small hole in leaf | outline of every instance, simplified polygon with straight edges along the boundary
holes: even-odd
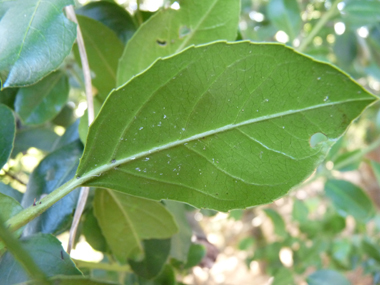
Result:
[[[161,40],[157,39],[156,41],[158,45],[162,46],[166,46],[167,44],[168,43],[164,40]]]
[[[187,35],[191,32],[190,28],[189,28],[186,26],[182,26],[181,28],[180,26],[179,33],[179,38],[182,38]]]
[[[326,142],[328,139],[328,137],[322,133],[316,133],[312,135],[309,142],[311,147],[313,148],[317,146],[319,144],[323,142]]]

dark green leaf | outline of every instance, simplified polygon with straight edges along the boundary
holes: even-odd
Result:
[[[360,150],[356,150],[352,151],[346,152],[337,157],[334,162],[334,169],[344,172],[345,171],[352,171],[358,169],[359,166],[361,162],[361,157],[357,158],[355,157],[362,151]],[[339,167],[343,162],[344,166],[343,167]],[[349,163],[346,162],[349,161]]]
[[[15,133],[16,129],[15,120],[12,110],[6,106],[0,103],[0,170],[7,162],[9,157],[12,151],[15,137]]]
[[[176,279],[175,277],[175,273],[173,269],[170,265],[166,264],[160,274],[152,280],[148,280],[141,277],[138,278],[139,282],[139,285],[177,285]]]
[[[58,71],[51,74],[39,82],[32,86],[19,89],[16,97],[15,106],[15,110],[19,115],[25,124],[32,125],[36,125],[41,124],[54,118],[66,103],[68,98],[69,89],[68,78],[63,72]]]
[[[332,285],[330,284],[339,285],[351,285],[351,283],[347,280],[345,276],[338,272],[333,270],[327,270],[323,269],[315,272],[308,276],[307,281],[308,285]]]
[[[24,248],[31,256],[37,266],[49,277],[57,275],[81,275],[81,272],[77,269],[67,253],[63,249],[60,242],[53,236],[48,234],[38,234],[21,239],[21,242]],[[0,260],[0,279],[3,285],[11,285],[29,280],[28,275],[17,261],[13,257],[9,252],[6,252]]]
[[[157,200],[166,199],[182,201],[196,206],[224,211],[268,203],[281,196],[311,174],[319,163],[323,160],[329,148],[344,132],[348,126],[374,98],[340,71],[330,65],[314,61],[278,44],[257,44],[244,41],[236,43],[220,42],[188,49],[177,55],[157,62],[149,69],[112,93],[108,98],[90,129],[84,154],[77,172],[85,185],[109,188],[135,195]],[[311,147],[309,142],[314,135],[322,132],[326,137],[326,141]]]
[[[348,240],[335,240],[332,245],[331,254],[335,261],[336,261],[342,266],[349,268],[350,262],[350,255],[352,248],[352,241]]]
[[[268,11],[268,15],[270,19],[277,28],[277,29],[285,32],[289,37],[290,41],[294,40],[298,35],[300,31],[302,22],[301,15],[297,0],[270,0],[267,7]]]
[[[74,123],[74,122],[76,118],[74,112],[75,111],[73,106],[71,106],[73,105],[69,103],[65,105],[64,105],[60,112],[58,114],[52,121],[53,124],[64,127],[65,128]]]
[[[92,2],[76,10],[76,13],[93,19],[98,21],[102,23],[115,32],[120,40],[125,44],[133,35],[136,29],[132,16],[123,8],[115,3],[103,1],[97,2]]]
[[[31,175],[21,204],[25,207],[31,206],[34,202],[38,203],[42,196],[48,194],[72,178],[73,178],[79,162],[79,159],[82,153],[82,144],[77,140],[51,153],[45,157],[35,169]],[[53,205],[55,206],[50,208],[40,216],[29,223],[24,231],[24,235],[30,235],[38,232],[47,233],[57,233],[61,232],[69,227],[71,222],[73,211],[76,206],[79,193],[77,188]]]
[[[149,240],[144,240],[143,244],[145,255],[144,260],[140,261],[129,260],[129,263],[133,271],[138,275],[146,279],[151,279],[157,276],[161,271],[168,258],[170,251],[170,239],[158,240],[160,239],[151,239]]]
[[[50,128],[45,126],[38,127],[29,127],[21,129],[16,132],[16,136],[13,150],[11,156],[13,159],[17,154],[21,152],[26,152],[30,147],[34,147],[43,151],[48,152],[52,150],[55,143],[60,137]]]
[[[308,221],[308,214],[309,212],[307,207],[303,201],[298,200],[294,200],[292,215],[292,218],[300,223],[304,223]]]
[[[155,238],[168,238],[177,232],[178,228],[171,214],[167,211],[163,205],[158,202],[119,193],[115,191],[103,189],[97,189],[94,200],[94,213],[104,236],[109,246],[113,253],[120,262],[126,262],[127,258],[141,254],[142,250],[141,240]]]
[[[285,223],[281,216],[274,210],[269,208],[265,209],[264,210],[265,214],[270,218],[273,224],[275,233],[280,237],[282,238],[286,238],[288,234],[285,227]]]
[[[51,1],[29,0],[16,0],[14,1],[2,1],[0,12],[0,38],[5,40],[0,40],[0,77],[3,87],[25,86],[33,84],[54,70],[56,70],[70,52],[76,36],[76,25],[63,16],[63,7],[73,4],[73,0],[57,0]]]
[[[113,283],[111,282],[92,279],[80,276],[59,276],[48,279],[55,285],[117,285],[120,283]],[[29,281],[25,283],[22,284],[29,285],[41,285],[40,281]]]
[[[192,230],[187,219],[186,214],[186,209],[184,204],[182,203],[167,200],[165,202],[166,208],[170,211],[173,216],[175,221],[178,226],[179,232],[172,236],[171,242],[171,246],[170,257],[171,257],[183,263],[185,263],[187,259],[189,249],[191,244]]]
[[[192,243],[190,247],[186,263],[184,266],[185,269],[191,268],[199,264],[205,256],[207,252],[205,246],[200,244],[194,243]]]
[[[55,141],[52,147],[55,150],[60,148],[77,140],[79,140],[78,125],[79,127],[79,118],[78,120],[68,127],[67,128],[64,134]]]
[[[18,201],[17,201],[13,198],[4,194],[0,193],[0,209],[1,209],[0,213],[0,217],[2,221],[6,221],[17,214],[23,210],[23,208]],[[15,235],[18,237],[22,234],[22,229],[21,229],[17,231]],[[4,245],[0,241],[0,252]]]
[[[335,213],[333,214],[329,214],[325,215],[323,222],[323,226],[322,231],[325,235],[331,234],[329,235],[335,235],[344,230],[346,226],[346,219],[340,215],[339,215]]]
[[[362,248],[365,253],[369,256],[374,259],[378,262],[380,262],[380,250],[379,246],[367,238],[362,240]]]
[[[94,72],[95,76],[92,81],[93,85],[97,88],[101,99],[104,100],[112,89],[116,87],[116,72],[119,58],[120,58],[123,52],[123,44],[117,37],[115,33],[106,26],[99,22],[90,18],[78,15],[77,17],[83,36],[90,67],[93,72]],[[81,63],[78,49],[74,49],[76,59],[78,63]]]
[[[347,181],[341,180],[328,180],[325,186],[325,192],[327,196],[331,199],[338,212],[339,213],[344,216],[351,215],[356,219],[363,222],[366,222],[374,216],[375,210],[372,202],[365,192],[357,186]]]
[[[0,103],[5,105],[12,109],[14,109],[14,103],[18,89],[19,88],[7,88],[1,91],[0,92]]]
[[[236,0],[225,1],[223,0],[190,0],[180,2],[181,7],[179,10],[169,9],[162,9],[141,26],[126,46],[120,61],[117,73],[117,86],[120,86],[152,64],[156,59],[176,53],[191,45],[201,44],[223,39],[228,40],[235,40],[238,26],[240,7],[240,1]]]
[[[336,39],[334,45],[334,53],[337,57],[338,63],[341,67],[346,69],[347,68],[351,65],[356,57],[358,52],[357,41],[355,33],[351,31],[347,31],[341,35],[336,36]]]
[[[0,181],[0,193],[4,194],[15,199],[16,201],[21,202],[21,201],[23,194],[20,192],[14,189],[9,185],[5,184],[4,183]]]
[[[91,246],[93,248],[98,251],[105,252],[107,251],[107,244],[104,236],[101,231],[99,224],[94,214],[92,209],[85,215],[85,219],[83,223],[83,235],[85,236],[86,240]]]
[[[290,269],[284,267],[282,268],[281,268],[275,273],[273,283],[270,284],[272,285],[295,285],[293,273]]]

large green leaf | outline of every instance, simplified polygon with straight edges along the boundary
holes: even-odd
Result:
[[[53,236],[48,234],[36,234],[38,235],[31,236],[21,239],[21,242],[25,250],[27,250],[37,266],[49,277],[57,275],[81,275],[81,272],[76,267],[68,254],[63,249],[59,240]],[[10,285],[15,284],[29,280],[29,277],[22,267],[9,252],[6,252],[0,260],[0,279],[2,285]]]
[[[98,21],[102,23],[115,32],[120,40],[125,44],[133,35],[136,30],[136,26],[132,17],[124,8],[113,2],[100,1],[98,2],[91,2],[84,6],[76,10],[77,14],[91,18]]]
[[[25,124],[34,125],[41,124],[54,118],[58,114],[65,104],[68,98],[69,90],[68,78],[63,72],[58,71],[51,74],[36,84],[30,87],[20,88],[17,94],[15,104],[15,110],[19,115]]]
[[[33,171],[28,182],[27,189],[22,200],[22,205],[27,208],[35,203],[40,203],[39,200],[44,196],[48,194],[69,180],[74,177],[83,148],[82,144],[78,140],[60,148],[46,156]],[[27,225],[23,235],[30,235],[38,232],[47,233],[57,233],[61,232],[69,227],[72,219],[72,214],[76,206],[79,193],[77,189],[58,201],[55,205]]]
[[[0,181],[0,193],[4,194],[15,199],[16,201],[21,202],[21,201],[23,194],[17,190],[11,187],[11,186]]]
[[[163,205],[154,201],[131,196],[104,189],[100,189],[96,191],[94,202],[94,212],[104,236],[113,253],[120,262],[126,262],[127,258],[141,254],[143,249],[141,243],[141,239],[162,238],[168,238],[177,232],[177,226],[173,218]]]
[[[123,45],[114,32],[102,23],[87,17],[78,15],[77,17],[83,36],[90,67],[93,72],[94,72],[95,76],[92,81],[94,86],[98,89],[100,97],[104,100],[108,94],[116,85],[116,72],[119,58],[120,58],[123,52]],[[80,58],[78,49],[74,49],[77,61],[80,63]]]
[[[356,219],[363,222],[367,222],[369,219],[373,217],[375,213],[375,209],[373,203],[365,192],[359,187],[347,181],[343,180],[335,180],[331,179],[326,182],[325,187],[325,192],[327,196],[331,199],[338,212],[339,213],[344,216],[348,215],[352,215]]]
[[[104,236],[101,231],[99,224],[95,216],[94,217],[94,212],[92,208],[90,211],[86,213],[84,223],[83,221],[83,226],[82,230],[83,234],[84,235],[86,240],[91,246],[93,248],[98,251],[105,252],[108,250],[107,243]]]
[[[76,174],[85,185],[104,187],[152,199],[168,199],[186,202],[199,207],[205,207],[224,211],[271,202],[310,175],[325,156],[332,143],[343,134],[347,127],[374,98],[339,70],[327,64],[315,61],[279,44],[255,44],[247,41],[235,43],[220,42],[191,48],[175,56],[158,61],[149,69],[109,95],[99,114],[90,128],[84,153]],[[319,142],[313,138],[323,132],[325,141]]]
[[[16,126],[15,121],[12,110],[6,106],[0,103],[0,170],[7,161],[12,151],[15,137]]]
[[[282,30],[287,33],[291,41],[295,39],[298,35],[300,31],[302,22],[301,15],[297,0],[270,0],[267,7],[268,11],[268,15],[270,19],[277,28],[277,29]]]
[[[223,0],[189,0],[180,2],[181,6],[179,10],[167,9],[163,9],[159,11],[141,26],[126,46],[123,55],[120,60],[117,76],[117,86],[122,85],[135,75],[141,72],[154,62],[157,58],[164,57],[178,52],[191,45],[206,43],[217,40],[235,40],[237,32],[240,10],[240,1],[236,0],[225,1]]]
[[[65,58],[70,52],[76,36],[76,25],[67,19],[64,15],[62,10],[65,6],[73,4],[73,0],[54,0],[50,1],[32,0],[16,0],[12,1],[1,1],[0,14],[0,57],[0,77],[3,87],[24,86],[33,84],[45,76],[52,71],[58,68]]]

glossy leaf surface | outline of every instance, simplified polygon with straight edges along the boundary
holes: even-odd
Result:
[[[15,104],[15,110],[19,115],[25,124],[34,125],[41,124],[54,118],[58,114],[65,104],[68,98],[69,90],[68,77],[62,72],[58,71],[51,74],[39,82],[32,86],[23,88],[20,88],[17,94]]]
[[[4,88],[6,87],[23,86],[34,84],[53,70],[57,69],[64,59],[70,52],[76,36],[76,25],[67,19],[62,12],[65,6],[73,4],[73,0],[55,0],[51,1],[29,0],[17,0],[15,1],[2,1],[0,11],[0,38],[5,40],[0,40],[0,79]]]
[[[123,52],[123,45],[114,32],[103,24],[93,19],[83,16],[77,16],[83,36],[90,67],[94,73],[94,77],[92,81],[93,85],[98,89],[99,96],[104,100],[108,94],[116,85],[116,72],[119,58],[120,58]],[[78,63],[81,62],[78,49],[74,49],[76,58]]]
[[[12,110],[6,106],[0,103],[0,170],[7,161],[12,151],[15,135],[16,128],[15,119]]]
[[[375,210],[374,206],[372,202],[366,193],[359,187],[347,181],[341,180],[328,180],[325,186],[325,192],[327,196],[331,199],[334,205],[339,213],[344,216],[348,215],[352,215],[356,219],[360,221],[365,222],[374,216]]]
[[[82,144],[77,140],[51,153],[42,160],[32,173],[28,182],[27,189],[21,204],[25,207],[31,206],[34,202],[38,203],[42,196],[48,194],[72,178],[73,178],[79,162],[79,159],[82,153]],[[69,227],[72,217],[72,213],[76,206],[79,193],[77,188],[56,203],[56,204],[41,215],[29,223],[24,231],[24,235],[30,235],[38,232],[47,233],[59,233]]]
[[[169,9],[163,9],[159,11],[143,24],[128,43],[120,60],[117,77],[117,86],[122,85],[135,75],[141,72],[154,62],[158,58],[167,56],[178,52],[189,46],[206,43],[217,40],[235,40],[238,26],[240,7],[240,1],[236,0],[225,1],[223,0],[190,0],[180,2],[181,7],[179,10]]]
[[[115,192],[111,190],[102,189],[98,189],[95,195],[94,204],[94,212],[104,236],[113,253],[120,262],[126,262],[127,258],[141,254],[143,250],[141,243],[142,239],[161,238],[168,238],[177,232],[177,226],[171,214],[166,210],[164,206],[157,202]]]
[[[136,30],[136,26],[135,25],[132,17],[124,8],[113,2],[101,1],[97,2],[91,2],[84,6],[76,10],[76,13],[93,19],[98,21],[102,23],[115,32],[120,40],[125,44],[133,35]]]
[[[213,44],[190,48],[180,54],[157,62],[148,70],[117,90],[110,94],[90,129],[84,154],[77,172],[86,185],[104,187],[156,200],[167,199],[182,201],[198,207],[205,207],[224,211],[271,202],[308,177],[323,159],[332,143],[343,134],[347,127],[374,98],[340,71],[327,64],[314,61],[278,44],[256,44],[249,42],[229,43],[219,42]],[[311,148],[310,141],[314,134],[323,134],[326,139]]]
[[[59,240],[52,235],[44,234],[39,234],[21,239],[21,243],[28,252],[38,267],[49,277],[57,275],[81,275],[81,272],[76,267],[70,258],[70,257],[63,249]],[[0,260],[0,279],[3,285],[11,285],[30,280],[27,274],[21,266],[13,257],[9,252],[6,252]]]

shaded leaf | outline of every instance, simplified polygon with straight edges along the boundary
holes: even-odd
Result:
[[[119,58],[121,57],[123,50],[123,44],[117,37],[115,33],[106,26],[99,22],[90,18],[78,15],[77,17],[83,36],[90,67],[95,76],[92,80],[93,85],[98,89],[100,98],[104,100],[108,94],[116,85],[116,72]],[[79,64],[81,63],[79,52],[77,48],[74,51],[76,59]]]
[[[303,202],[299,200],[294,200],[292,215],[292,218],[300,223],[304,223],[308,221],[308,214],[309,212],[307,207],[304,202]]]
[[[290,41],[294,40],[298,35],[300,31],[302,22],[301,15],[297,0],[270,0],[267,9],[269,18],[278,29],[284,31],[289,37]]]
[[[92,2],[76,10],[76,14],[85,16],[93,19],[98,21],[102,23],[115,32],[120,40],[125,44],[133,35],[136,29],[132,16],[122,7],[113,2],[100,1],[98,2]]]
[[[178,283],[176,282],[175,273],[173,269],[170,265],[166,264],[160,274],[152,280],[148,280],[141,277],[138,278],[139,284],[140,285],[177,285]]]
[[[207,253],[205,246],[201,244],[193,243],[192,243],[190,247],[188,255],[187,260],[184,266],[185,269],[191,268],[199,264],[206,255]]]
[[[327,197],[331,199],[335,207],[339,214],[343,216],[352,215],[356,219],[363,222],[366,222],[373,217],[375,213],[375,209],[371,200],[363,190],[357,186],[347,181],[343,180],[331,180],[326,181],[325,188],[325,192]]]
[[[0,213],[0,217],[2,221],[6,221],[17,214],[23,210],[23,208],[18,201],[17,201],[13,198],[4,194],[0,193],[0,209],[1,209]],[[16,231],[15,236],[19,237],[22,233],[22,229],[20,229]],[[0,253],[3,248],[4,248],[4,244],[0,241]],[[5,226],[7,226],[6,223]]]
[[[371,161],[370,163],[373,171],[375,175],[376,179],[378,183],[379,186],[380,184],[380,163],[379,163],[375,161]]]
[[[176,53],[191,45],[201,44],[223,39],[228,40],[235,40],[237,33],[240,9],[240,1],[236,0],[227,1],[219,0],[190,0],[180,2],[181,7],[179,10],[169,9],[161,9],[139,28],[133,37],[126,46],[120,61],[117,73],[117,86],[120,86],[152,64],[156,59]]]
[[[28,0],[17,0],[13,1],[2,1],[0,12],[0,38],[5,40],[0,41],[0,78],[2,82],[2,88],[9,87],[30,85],[35,83],[55,69],[57,69],[64,59],[70,52],[76,36],[76,25],[67,19],[62,12],[65,6],[73,4],[73,0],[58,0],[50,1]]]
[[[352,248],[352,241],[348,240],[337,240],[332,243],[331,254],[334,260],[338,262],[341,266],[344,266],[348,269],[350,265],[350,255]]]
[[[141,261],[137,261],[131,260],[128,261],[133,271],[138,275],[146,279],[151,279],[157,276],[162,270],[168,258],[170,251],[170,239],[152,239],[148,240],[144,240],[143,245],[145,254],[145,258]]]
[[[4,184],[4,183],[0,181],[0,193],[1,193],[13,198],[14,199],[18,202],[22,202],[21,201],[23,194],[10,186],[11,185]]]
[[[365,253],[369,256],[374,259],[378,262],[380,262],[380,250],[379,246],[366,237],[362,242],[362,248]]]
[[[65,104],[61,110],[58,114],[52,121],[53,124],[64,127],[65,128],[73,124],[76,119],[75,112],[74,114],[75,109],[72,103],[70,102],[66,104]]]
[[[14,103],[18,89],[19,88],[7,88],[5,89],[0,91],[0,103],[5,105],[12,109],[14,109]]]
[[[359,149],[357,150],[351,151],[338,155],[334,162],[334,169],[344,172],[345,171],[352,171],[358,169],[359,166],[361,162],[361,156],[360,156],[355,159],[355,155],[356,156],[362,151]],[[341,165],[342,163],[346,164],[342,167],[339,167],[340,163]],[[347,164],[347,161],[351,162]]]
[[[157,202],[124,194],[109,190],[103,189],[97,189],[94,200],[94,213],[104,236],[109,246],[113,253],[120,262],[126,262],[127,258],[141,254],[143,249],[141,243],[141,239],[162,238],[169,238],[178,231],[177,226],[171,214],[166,210],[164,206]]]
[[[281,268],[274,274],[274,279],[272,284],[270,285],[291,285],[296,284],[294,281],[294,279],[293,272],[289,269],[285,267]]]
[[[22,200],[22,204],[25,208],[31,206],[34,202],[38,203],[42,196],[47,195],[69,180],[73,178],[79,162],[83,147],[81,143],[77,140],[47,155],[34,170],[30,176],[26,191]],[[52,233],[56,234],[61,232],[69,227],[72,219],[73,212],[76,206],[79,193],[78,188],[61,199],[45,212],[28,224],[24,231],[24,235],[30,235],[38,232],[47,233]]]
[[[15,121],[12,110],[6,106],[0,103],[0,170],[7,162],[9,157],[12,151],[15,137],[16,126]]]
[[[79,123],[79,119],[71,125],[67,127],[64,134],[55,141],[52,147],[55,150],[60,148],[73,142],[77,140],[79,140],[79,134],[78,129]]]
[[[196,206],[224,211],[268,203],[281,196],[311,174],[317,165],[322,162],[329,148],[344,132],[348,126],[374,98],[337,69],[327,64],[314,61],[278,44],[256,44],[244,41],[236,43],[219,42],[189,49],[175,56],[158,61],[149,69],[112,93],[108,98],[90,129],[86,146],[77,174],[84,185],[109,188],[135,195],[157,200],[166,199],[182,201]],[[326,140],[312,147],[309,142],[315,134],[324,134]]]
[[[372,25],[380,21],[380,1],[364,0],[351,0],[349,1],[345,1],[343,8],[341,11],[344,21],[350,25],[354,29],[367,25]]]
[[[107,251],[107,244],[104,236],[101,231],[99,224],[95,216],[94,217],[93,209],[92,209],[87,213],[86,213],[84,222],[83,223],[83,236],[84,234],[86,240],[91,246],[93,248],[98,251],[105,252]]]
[[[63,249],[59,240],[53,236],[48,234],[38,234],[36,235],[27,237],[20,240],[25,250],[27,250],[37,266],[49,277],[52,277],[56,275],[81,275],[81,273],[75,266],[69,255]],[[8,251],[0,258],[0,280],[2,281],[2,285],[11,285],[29,280],[29,278],[27,274],[21,266]]]
[[[56,71],[45,78],[36,84],[32,86],[19,89],[15,101],[15,110],[26,125],[36,125],[41,124],[54,118],[60,111],[66,103],[68,98],[69,90],[68,78],[62,71]]]
[[[275,232],[279,237],[286,238],[288,234],[285,227],[285,223],[281,216],[274,210],[269,208],[265,209],[264,210],[265,214],[270,218],[274,226],[274,230]]]
[[[53,283],[51,284],[68,285],[116,285],[120,283],[115,283],[111,282],[98,280],[94,279],[90,279],[86,277],[78,276],[59,276],[48,279]],[[29,281],[25,283],[22,284],[29,285],[41,285],[40,281]]]
[[[331,270],[322,269],[315,272],[308,276],[307,280],[307,284],[310,285],[328,285],[332,284],[337,285],[351,285],[351,284],[344,275],[343,275],[337,271]]]

